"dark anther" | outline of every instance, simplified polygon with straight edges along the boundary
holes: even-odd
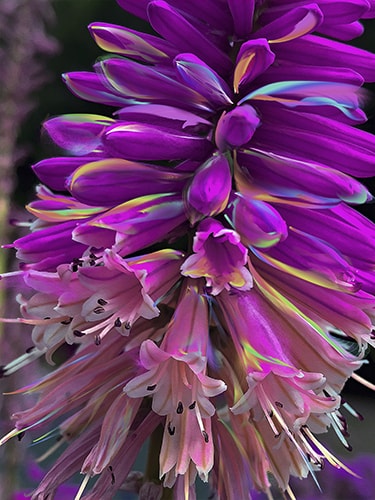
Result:
[[[99,346],[101,343],[101,339],[99,335],[96,335],[95,338],[95,345]]]
[[[151,385],[147,386],[147,390],[150,391],[154,391],[154,388],[155,390],[157,384],[153,384],[155,385]]]
[[[94,308],[93,312],[96,314],[100,314],[104,312],[105,312],[104,308],[100,306],[96,306],[98,307]]]
[[[86,335],[82,332],[78,330],[73,330],[73,335],[77,337],[82,337]]]
[[[122,325],[120,318],[118,317],[115,321],[114,326],[118,328],[119,327],[121,327],[121,323]]]
[[[114,485],[115,483],[115,477],[114,475],[112,466],[108,466],[108,468],[111,473],[111,484]]]
[[[189,409],[192,410],[194,409],[196,405],[196,401],[194,401],[189,405]]]
[[[22,439],[25,435],[25,431],[23,431],[17,435],[18,441],[21,441]]]
[[[68,325],[72,322],[73,318],[74,317],[70,317],[69,319],[62,321],[61,320],[61,324],[66,325]]]
[[[131,323],[128,321],[127,321],[124,326],[126,330],[130,330],[131,328]]]
[[[108,302],[102,298],[99,298],[97,301],[98,304],[102,306],[105,306]]]
[[[171,427],[171,423],[169,422],[168,421],[167,429],[169,434],[172,436],[175,434],[175,427]]]
[[[7,376],[6,372],[5,367],[3,364],[1,367],[0,365],[0,378],[6,377]]]
[[[44,316],[44,320],[48,320],[52,318],[50,316],[46,316],[45,318]]]
[[[79,265],[80,266],[82,266],[83,262],[83,260],[76,258],[77,259],[73,259],[72,264],[72,271],[77,273]]]
[[[209,437],[206,431],[204,430],[202,431],[202,435],[203,437],[205,442],[208,443],[209,441]]]
[[[56,439],[57,442],[61,441],[63,439],[63,435],[59,435]]]
[[[98,258],[95,254],[91,252],[89,255],[89,258],[93,259],[97,259]]]
[[[183,412],[183,405],[181,401],[180,400],[177,406],[177,409],[176,410],[177,414],[182,414]]]
[[[283,404],[281,402],[277,401],[275,402],[275,406],[277,406],[279,408],[283,408]]]
[[[29,353],[33,352],[35,348],[35,346],[29,346],[31,347],[27,348],[25,352],[28,354]]]
[[[272,409],[269,413],[269,417],[272,418],[274,414]]]

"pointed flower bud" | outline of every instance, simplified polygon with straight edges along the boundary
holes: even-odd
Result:
[[[285,222],[278,212],[270,205],[260,200],[254,200],[237,194],[232,206],[231,220],[235,229],[241,236],[241,240],[248,246],[253,246],[261,248],[267,248],[276,244],[287,237],[287,227]]]
[[[226,157],[221,154],[216,154],[204,163],[196,172],[186,192],[186,196],[185,200],[187,213],[192,224],[205,217],[216,215],[224,210],[227,204],[231,190],[232,183],[229,163]]]
[[[215,135],[215,141],[218,148],[221,152],[231,149],[237,148],[242,146],[249,142],[260,123],[260,120],[254,108],[249,105],[242,105],[228,112],[223,112],[217,124]]]

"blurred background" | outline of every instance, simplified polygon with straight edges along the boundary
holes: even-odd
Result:
[[[103,21],[142,30],[148,29],[143,22],[128,15],[112,0],[0,0],[0,53],[1,57],[0,90],[0,242],[7,243],[19,236],[21,229],[13,224],[9,226],[8,221],[27,220],[23,207],[33,196],[36,180],[30,166],[41,159],[54,154],[53,146],[41,133],[41,123],[51,117],[65,113],[111,114],[113,109],[83,101],[71,95],[62,82],[61,74],[68,71],[90,71],[93,63],[103,54],[93,41],[86,28],[92,21]],[[325,493],[320,494],[313,481],[306,481],[302,487],[299,481],[292,486],[301,500],[317,498],[332,500],[375,499],[375,487],[372,480],[375,473],[375,393],[350,380],[342,397],[364,417],[363,422],[347,414],[353,452],[345,451],[331,431],[323,440],[332,451],[364,476],[364,481],[353,480],[346,475],[337,475],[331,468],[318,476]],[[0,500],[12,500],[25,498],[22,491],[29,490],[42,475],[45,464],[33,465],[33,458],[42,454],[46,448],[41,445],[33,446],[27,437],[21,446],[15,439],[0,449]],[[16,326],[0,326],[0,363],[6,363],[23,353],[30,343],[28,330],[19,330]],[[0,436],[11,430],[9,415],[15,411],[27,407],[30,402],[29,397],[5,396],[0,401]],[[48,368],[42,363],[37,363],[4,380],[1,392],[10,392],[22,386],[29,377],[35,378],[35,372],[44,373]],[[375,52],[375,20],[365,21],[365,34],[352,43]],[[1,316],[17,316],[17,308],[14,304],[15,290],[7,298],[0,289]],[[13,251],[5,250],[0,253],[0,273],[15,266]],[[375,360],[370,353],[367,363],[359,374],[375,384]],[[369,120],[363,128],[375,134],[375,97],[368,105]],[[78,487],[69,485],[55,497],[60,500],[73,499]],[[369,204],[360,211],[375,221],[375,204]],[[375,179],[365,181],[371,192],[375,194]],[[201,500],[208,498],[208,491],[200,488],[198,496]],[[117,498],[135,498],[124,493]],[[367,87],[375,94],[375,85]]]

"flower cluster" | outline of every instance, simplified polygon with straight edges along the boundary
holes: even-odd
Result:
[[[194,484],[197,475],[211,484],[220,499],[247,499],[252,487],[270,494],[270,477],[292,497],[289,476],[304,477],[322,468],[325,458],[336,468],[345,468],[315,437],[332,426],[345,446],[350,447],[339,394],[346,380],[361,366],[366,346],[373,344],[372,325],[375,315],[375,226],[350,207],[372,199],[365,187],[352,177],[370,177],[375,173],[375,142],[371,135],[353,126],[365,122],[363,81],[375,81],[375,56],[341,42],[361,34],[360,19],[375,17],[374,0],[315,1],[291,0],[117,0],[125,10],[150,22],[155,36],[112,24],[94,23],[88,29],[99,46],[112,54],[95,64],[94,71],[64,74],[65,83],[78,97],[117,108],[112,118],[95,115],[67,115],[46,121],[45,130],[66,155],[43,160],[33,167],[42,184],[37,189],[37,199],[26,208],[35,218],[29,233],[13,243],[22,264],[20,271],[7,277],[26,290],[19,298],[23,318],[15,320],[32,326],[33,350],[2,368],[4,376],[43,354],[52,364],[55,351],[65,343],[73,345],[76,352],[52,373],[19,391],[41,393],[37,405],[14,415],[16,426],[2,441],[27,431],[45,427],[59,418],[58,446],[66,447],[32,496],[36,500],[51,498],[59,485],[79,470],[85,477],[76,498],[110,499],[126,480],[140,448],[149,436],[159,436],[159,475],[165,488],[173,488],[175,498],[195,499]],[[342,407],[355,413],[346,402]]]

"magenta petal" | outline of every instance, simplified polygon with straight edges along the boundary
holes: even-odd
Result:
[[[198,169],[195,174],[187,189],[186,196],[186,209],[192,224],[206,216],[210,216],[215,215],[223,211],[228,201],[232,185],[230,167],[227,158],[223,155],[220,154],[213,156]]]
[[[228,56],[223,52],[192,25],[176,10],[170,7],[167,2],[160,0],[154,0],[149,3],[148,8],[148,14],[152,27],[163,37],[178,48],[180,52],[190,52],[194,53],[219,73],[225,73],[229,71],[231,67],[231,62]]]
[[[215,135],[215,141],[220,151],[223,152],[228,149],[241,147],[250,141],[256,129],[260,125],[260,120],[255,109],[249,105],[241,105],[228,112],[223,112],[217,124]]]
[[[71,92],[78,97],[92,102],[96,102],[110,106],[122,106],[133,103],[134,100],[125,97],[110,87],[105,81],[103,77],[101,77],[95,73],[85,72],[70,72],[62,75],[63,80]]]
[[[17,257],[22,260],[28,263],[35,263],[27,267],[39,270],[45,270],[52,269],[62,263],[70,262],[75,258],[80,257],[85,249],[83,245],[77,242],[72,241],[72,232],[76,225],[76,221],[71,221],[45,228],[29,234],[16,240],[13,245],[17,248]]]
[[[173,105],[184,108],[191,109],[208,109],[208,103],[201,95],[178,82],[173,78],[164,74],[155,68],[148,66],[126,59],[110,58],[102,61],[97,67],[97,70],[102,72],[104,77],[108,81],[108,85],[128,99],[134,99],[135,103],[140,102]]]
[[[76,115],[65,115],[51,119],[44,123],[44,127],[54,142],[62,148],[76,155],[84,155],[93,152],[101,143],[101,137],[107,127],[113,124],[114,120],[103,116],[93,115],[78,114]]]
[[[240,234],[242,242],[248,246],[253,246],[261,248],[267,248],[272,246],[285,239],[288,232],[286,223],[277,211],[270,205],[262,201],[250,199],[237,194],[235,199],[232,203],[231,212],[231,220],[236,231]]]
[[[232,104],[232,101],[230,97],[231,91],[225,81],[213,70],[200,59],[192,54],[179,54],[174,61],[175,66],[182,81],[194,90],[205,97],[206,99],[214,104],[223,106]]]
[[[85,226],[89,234],[89,228],[91,227],[116,231],[116,244],[114,249],[121,255],[127,255],[167,237],[171,231],[181,225],[185,219],[183,203],[180,196],[170,193],[157,195],[150,195],[138,198],[125,203],[113,209],[94,219]],[[79,240],[82,229],[85,231],[84,225],[76,229],[74,236]]]
[[[120,159],[107,159],[86,164],[76,170],[69,181],[68,188],[75,198],[83,203],[96,206],[101,203],[105,206],[113,206],[135,198],[149,194],[168,192],[181,190],[187,178],[186,174],[174,172],[173,170],[161,167],[133,162]],[[148,182],[151,177],[153,182]]]
[[[58,191],[64,191],[66,188],[66,179],[79,167],[83,165],[97,160],[98,158],[94,156],[82,156],[78,157],[56,157],[43,160],[32,166],[33,170],[40,180],[51,188]]]
[[[254,4],[256,3],[255,0],[228,0],[228,4],[233,18],[236,37],[239,39],[242,39],[251,34],[253,27]]]
[[[116,25],[105,23],[96,22],[89,25],[89,30],[99,47],[109,52],[113,52],[148,63],[166,63],[170,58],[175,56],[177,52],[175,48],[163,40],[158,37],[139,32]]]
[[[320,33],[339,40],[344,41],[351,40],[358,37],[362,35],[364,31],[364,26],[359,22],[353,22],[353,23],[338,25],[333,25],[323,26],[318,29]]]
[[[289,10],[285,14],[275,13],[271,22],[256,32],[257,39],[258,37],[265,38],[271,43],[277,43],[286,42],[303,36],[316,30],[323,21],[323,14],[317,4],[313,3],[305,6],[299,6]],[[263,17],[265,23],[267,23],[267,13],[266,11]]]
[[[275,59],[275,54],[271,51],[267,40],[261,38],[256,40],[249,40],[241,45],[236,61],[236,66],[234,72],[234,81],[233,83],[235,92],[238,93],[241,86],[251,82],[269,68],[273,63]]]
[[[111,128],[107,131],[103,139],[103,143],[106,150],[113,156],[119,156],[131,160],[150,160],[154,161],[163,160],[176,160],[188,157],[192,159],[203,159],[212,151],[212,144],[204,138],[197,136],[193,136],[182,131],[178,131],[161,126],[157,127],[144,123],[125,123]]]
[[[318,65],[332,67],[348,67],[362,75],[365,80],[369,82],[375,81],[375,55],[364,50],[345,44],[313,35],[308,35],[304,37],[284,44],[277,44],[273,49],[278,57],[285,58],[292,62],[304,64],[308,61],[311,65]]]

